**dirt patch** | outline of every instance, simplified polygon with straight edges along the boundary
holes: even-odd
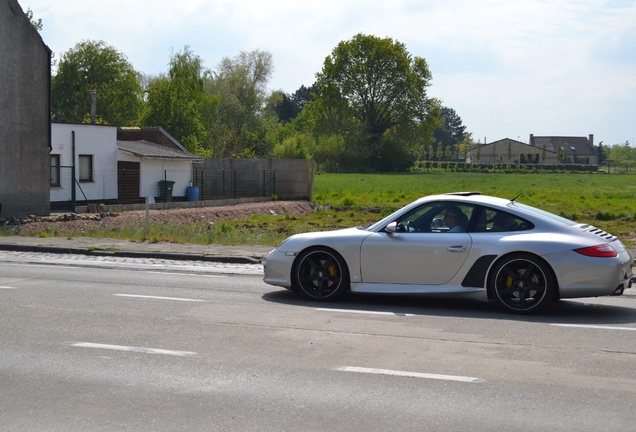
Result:
[[[259,203],[248,203],[229,206],[187,208],[164,210],[150,210],[148,216],[151,223],[168,223],[189,224],[195,222],[206,221],[211,222],[243,218],[255,214],[283,215],[287,214],[299,215],[315,211],[311,204],[305,201],[270,201]],[[102,226],[107,226],[112,229],[121,226],[129,226],[136,223],[143,224],[146,219],[146,211],[127,211],[113,216],[81,215],[68,221],[61,218],[57,221],[48,220],[33,221],[14,227],[18,235],[32,236],[51,229],[53,223],[59,236],[67,233],[87,231]]]

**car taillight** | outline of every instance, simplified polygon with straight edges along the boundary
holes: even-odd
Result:
[[[593,246],[573,250],[576,252],[583,255],[593,257],[614,257],[618,256],[618,252],[609,244],[601,244]]]

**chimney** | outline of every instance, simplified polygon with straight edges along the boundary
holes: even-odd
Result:
[[[592,147],[594,144],[594,136],[593,134],[589,134],[589,139],[588,137],[589,143]]]
[[[90,95],[90,114],[91,124],[95,124],[96,122],[96,90],[91,90],[89,91]]]

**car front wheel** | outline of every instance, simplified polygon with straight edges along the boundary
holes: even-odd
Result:
[[[491,273],[489,285],[498,304],[510,312],[525,314],[537,312],[548,306],[555,296],[556,288],[556,281],[551,270],[548,265],[538,258],[528,254],[517,254],[506,257],[496,265]]]
[[[348,288],[349,284],[349,276],[347,267],[342,257],[334,251],[324,248],[315,248],[304,252],[299,256],[293,271],[293,284],[295,289],[310,299],[318,301],[327,301],[334,300],[341,296]]]

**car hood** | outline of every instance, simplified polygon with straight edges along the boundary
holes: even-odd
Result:
[[[361,243],[363,239],[373,233],[356,227],[336,230],[303,233],[292,235],[277,247],[278,250],[285,252],[297,252],[307,247],[314,246],[341,246],[352,243]]]

